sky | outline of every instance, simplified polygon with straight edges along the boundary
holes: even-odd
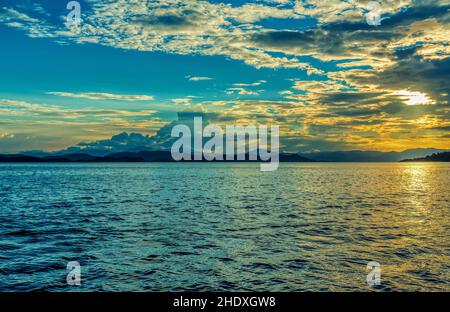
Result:
[[[0,154],[32,150],[58,150],[84,142],[103,140],[122,132],[135,132],[148,136],[175,119],[179,111],[200,111],[211,115],[215,124],[280,125],[282,150],[291,151],[377,150],[382,151],[400,151],[412,148],[432,148],[450,149],[450,17],[448,0],[416,0],[380,1],[380,6],[370,1],[304,0],[208,0],[80,0],[80,23],[75,26],[67,24],[68,0],[0,0]]]

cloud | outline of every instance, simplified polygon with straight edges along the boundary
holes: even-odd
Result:
[[[22,13],[18,11],[13,8],[1,7],[0,10],[0,22],[18,21],[34,23],[38,22],[38,19],[32,18],[26,14]]]
[[[7,139],[14,138],[15,136],[14,134],[6,132],[0,132],[0,139]]]
[[[372,0],[350,0],[346,1],[334,0],[329,1],[315,0],[296,0],[294,11],[299,14],[307,15],[316,17],[320,24],[332,23],[337,21],[358,22],[362,20],[366,21],[366,14],[371,10],[371,6],[369,4]],[[415,3],[419,3],[422,1],[408,0],[385,0],[381,2],[381,12],[382,16],[390,16],[397,13]],[[439,3],[439,1],[434,1],[432,2]]]
[[[112,153],[131,151],[140,151],[144,149],[151,149],[156,150],[161,148],[157,145],[155,139],[147,135],[143,135],[139,133],[130,133],[122,132],[122,133],[114,135],[109,139],[98,140],[90,142],[82,142],[75,145],[62,152],[68,152],[72,153],[81,152],[94,154],[99,155],[104,155]]]
[[[155,98],[149,95],[144,95],[122,94],[100,93],[79,93],[57,92],[46,92],[49,94],[64,97],[79,98],[93,100],[106,100],[129,101],[151,101]]]
[[[186,80],[187,79],[190,81],[205,81],[212,80],[215,78],[206,77],[186,76]]]
[[[257,95],[261,95],[259,94],[265,91],[263,90],[250,90],[247,88],[251,88],[260,86],[268,82],[265,80],[260,80],[252,83],[236,83],[232,84],[233,88],[228,88],[224,91],[229,95],[237,94],[242,95],[252,95],[256,96]]]
[[[188,97],[184,98],[178,98],[170,100],[173,102],[173,103],[185,105],[193,103],[192,102],[192,98]]]
[[[259,80],[259,81],[252,83],[237,83],[233,84],[233,86],[238,87],[252,87],[259,86],[268,82],[264,80]]]
[[[70,109],[59,106],[53,105],[32,103],[23,101],[4,99],[0,99],[0,116],[14,117],[44,117],[48,119],[62,120],[73,119],[83,120],[83,118],[89,118],[93,117],[102,118],[119,117],[117,118],[138,117],[149,117],[157,112],[149,109],[133,110],[107,109],[92,109],[88,108],[74,109]]]
[[[422,55],[418,54],[417,49],[412,49],[411,53],[405,56],[399,57],[397,62],[392,66],[379,73],[374,75],[373,79],[379,79],[380,83],[382,87],[392,89],[392,88],[403,89],[406,87],[412,91],[417,91],[429,94],[436,100],[443,103],[448,103],[450,91],[450,84],[447,82],[450,81],[450,58],[444,59],[427,59]]]
[[[236,94],[236,93],[240,95],[259,95],[259,92],[253,91],[248,90],[244,88],[228,88],[225,92],[230,95],[232,94]]]

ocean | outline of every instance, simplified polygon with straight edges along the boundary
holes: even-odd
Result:
[[[47,164],[0,164],[0,291],[450,291],[450,224],[450,164],[438,163],[282,163],[276,172],[261,172],[256,163],[65,163]],[[81,286],[70,286],[66,280],[70,260],[81,264]],[[367,285],[368,262],[379,262],[381,275],[379,285]]]

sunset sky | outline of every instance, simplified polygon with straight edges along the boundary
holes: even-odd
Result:
[[[1,0],[0,7],[0,154],[30,150],[58,150],[78,143],[103,139],[124,131],[151,134],[176,118],[176,113],[185,110],[212,113],[217,124],[274,124],[280,126],[283,148],[290,151],[371,150],[387,151],[421,147],[450,148],[450,5],[448,0],[413,0],[381,1],[381,26],[367,23],[368,1],[306,0],[233,0],[147,0],[81,0],[81,23],[76,29],[66,26],[67,0]]]

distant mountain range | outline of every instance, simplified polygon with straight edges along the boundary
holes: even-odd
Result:
[[[450,162],[450,152],[446,152],[442,153],[437,153],[430,156],[422,157],[424,158],[408,159],[402,161],[404,162]]]
[[[280,153],[280,162],[388,162],[411,161],[447,161],[450,153],[442,150],[434,149],[415,149],[402,152],[386,152],[364,151],[344,151],[309,153],[300,154],[292,153]],[[170,151],[141,151],[137,152],[131,151],[127,151],[98,156],[98,153],[67,153],[59,152],[55,153],[35,152],[23,153],[11,155],[0,155],[0,162],[173,162]],[[249,159],[248,154],[245,159]]]
[[[114,153],[104,156],[95,156],[83,153],[58,155],[34,156],[24,154],[6,155],[0,155],[0,162],[174,162],[170,151],[142,151],[140,152],[126,152]],[[280,162],[314,162],[314,160],[305,158],[297,154],[287,153],[280,153]],[[254,162],[249,160],[244,161],[245,162]],[[246,159],[249,159],[248,155],[246,155]]]
[[[328,152],[306,153],[302,153],[299,155],[316,161],[337,162],[398,162],[407,159],[422,158],[437,153],[447,152],[448,150],[435,149],[431,148],[426,148],[424,149],[411,149],[400,152],[389,152],[367,151],[338,151]]]

